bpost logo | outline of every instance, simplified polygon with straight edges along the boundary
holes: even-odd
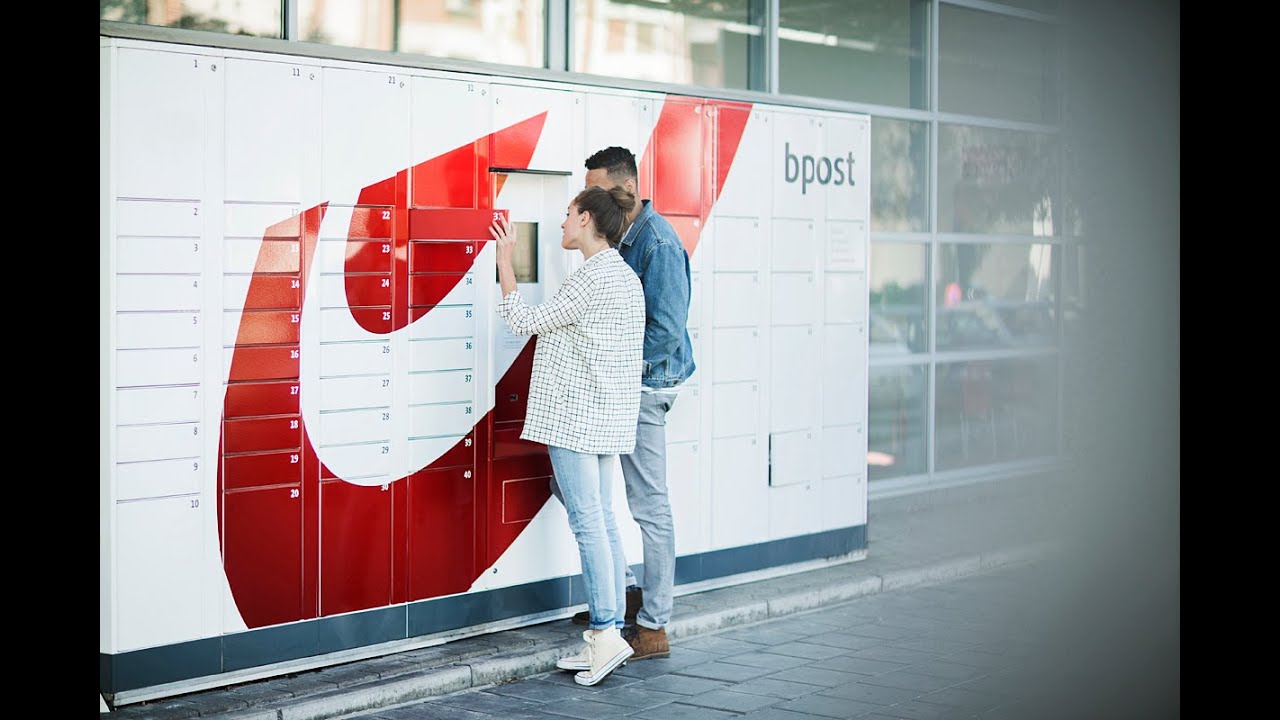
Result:
[[[852,173],[854,160],[851,150],[845,158],[831,158],[823,156],[797,155],[791,153],[788,142],[784,144],[785,166],[785,181],[793,184],[798,178],[801,183],[802,195],[806,193],[808,184],[815,182],[821,185],[855,185]]]

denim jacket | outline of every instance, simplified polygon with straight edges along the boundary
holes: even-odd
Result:
[[[654,210],[650,200],[643,200],[641,211],[617,250],[641,280],[646,304],[646,321],[644,335],[642,385],[653,388],[673,387],[685,381],[695,370],[691,341],[686,328],[690,302],[691,286],[689,258],[676,232],[669,222]]]

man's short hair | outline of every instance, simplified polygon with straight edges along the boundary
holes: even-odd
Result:
[[[598,151],[587,158],[585,164],[586,170],[606,169],[607,174],[612,180],[620,185],[628,179],[638,179],[638,172],[634,154],[626,148],[615,146],[611,146]]]

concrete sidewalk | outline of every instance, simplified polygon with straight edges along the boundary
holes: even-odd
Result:
[[[1042,478],[1023,478],[873,500],[869,506],[867,558],[678,596],[668,634],[672,641],[803,612],[898,588],[948,581],[1038,559],[1057,543],[1055,488]],[[179,720],[187,718],[223,718],[227,720],[318,720],[349,715],[549,672],[558,658],[577,652],[582,628],[560,618],[529,626],[493,632],[420,649],[233,686],[123,706],[101,717],[124,720]]]

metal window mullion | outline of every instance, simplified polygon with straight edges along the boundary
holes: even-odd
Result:
[[[926,353],[927,360],[926,419],[926,475],[931,483],[936,471],[936,418],[937,374],[936,347],[937,317],[934,285],[937,277],[938,237],[937,224],[938,212],[939,124],[937,119],[939,96],[939,3],[935,0],[930,5],[930,20],[928,24],[928,39],[929,47],[928,66],[929,110],[932,114],[929,124],[928,167],[928,228],[929,232],[928,253],[926,260],[926,310],[928,327]]]
[[[299,0],[282,0],[283,39],[287,41],[295,41],[299,40],[298,14],[298,7]]]
[[[569,20],[573,15],[573,6],[576,0],[547,0],[544,6],[544,68],[554,71],[567,71],[569,67],[571,46],[570,42],[571,30]]]
[[[781,0],[766,0],[766,7],[768,15],[765,31],[765,38],[766,48],[765,59],[767,63],[767,86],[764,90],[768,93],[776,95],[780,93],[780,73],[779,46],[778,42],[780,22],[780,12],[779,7]]]

